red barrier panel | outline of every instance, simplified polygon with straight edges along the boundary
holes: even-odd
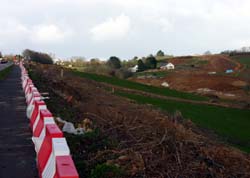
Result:
[[[52,138],[61,138],[63,137],[63,133],[62,132],[58,127],[56,124],[49,124],[47,125],[46,126],[46,135],[44,140],[42,144],[39,152],[38,153],[38,171],[41,178],[42,176],[42,174],[45,167],[49,158],[52,153]]]
[[[47,109],[46,105],[44,101],[34,101],[35,106],[34,107],[33,111],[31,115],[30,121],[30,125],[32,129],[32,132],[35,124],[36,123],[37,123],[40,117],[39,113],[41,109]]]
[[[27,80],[26,84],[25,84],[23,89],[25,93],[26,93],[26,92],[28,85],[33,84],[33,83],[31,79],[27,79]]]
[[[54,177],[55,178],[79,178],[79,176],[77,172],[73,161],[71,157],[72,156],[56,156],[56,173]]]
[[[36,87],[30,87],[30,88],[26,96],[26,103],[28,104],[34,92],[35,93],[39,93]]]
[[[40,111],[40,118],[37,124],[36,128],[34,128],[33,136],[35,137],[39,137],[45,125],[44,126],[46,118],[52,118],[53,120],[51,112],[49,110],[45,109],[44,109]]]
[[[27,105],[29,106],[33,101],[34,103],[34,101],[36,98],[39,99],[41,98],[41,96],[39,92],[33,92],[31,96],[28,100]]]

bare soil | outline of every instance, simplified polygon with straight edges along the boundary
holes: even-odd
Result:
[[[239,73],[243,70],[244,66],[243,66],[238,62],[232,59],[227,56],[221,55],[213,55],[209,56],[201,56],[197,57],[197,60],[205,61],[209,62],[207,64],[192,68],[186,69],[177,69],[173,71],[169,72],[169,73],[166,77],[153,79],[149,78],[144,79],[142,78],[131,78],[131,80],[149,85],[160,86],[163,82],[167,82],[170,86],[170,88],[175,89],[180,91],[193,92],[197,92],[198,89],[204,88],[208,88],[216,91],[225,93],[225,95],[218,95],[217,93],[213,93],[223,99],[230,99],[244,101],[250,101],[250,95],[244,91],[242,85],[235,85],[235,83],[245,83],[246,86],[249,82],[244,80],[243,78],[237,77],[233,74],[225,74],[226,69],[233,69],[235,73]],[[193,58],[186,58],[180,57],[182,58],[175,58],[168,60],[177,66],[182,65],[188,64]],[[226,96],[227,94],[232,94],[236,96],[232,98]],[[216,75],[207,74],[210,72],[216,72]]]

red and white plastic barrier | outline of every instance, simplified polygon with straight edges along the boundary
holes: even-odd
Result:
[[[71,156],[69,148],[65,139],[62,132],[56,124],[53,117],[52,113],[48,110],[46,104],[42,99],[44,99],[35,86],[30,78],[29,79],[28,73],[24,66],[22,62],[20,62],[21,74],[22,85],[26,100],[27,104],[27,116],[30,120],[30,125],[33,135],[32,140],[34,144],[37,155],[37,166],[40,178],[79,178],[79,176]]]

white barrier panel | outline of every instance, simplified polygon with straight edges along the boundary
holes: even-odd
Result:
[[[29,105],[31,101],[33,95],[36,94],[40,94],[37,89],[36,87],[32,87],[31,89],[30,87],[30,91],[27,95],[26,100],[27,105]]]
[[[42,109],[47,109],[47,107],[44,101],[34,101],[34,108],[32,113],[31,116],[30,120],[30,124],[32,131],[33,132],[40,118],[40,114],[39,114]]]
[[[35,105],[34,101],[40,101],[41,100],[41,96],[39,92],[38,93],[34,92],[36,93],[33,93],[31,100],[28,104],[28,106],[26,112],[27,118],[29,118],[30,119],[34,109],[34,105]]]

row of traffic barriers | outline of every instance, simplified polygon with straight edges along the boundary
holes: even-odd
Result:
[[[30,127],[32,131],[33,135],[32,140],[33,141],[37,157],[37,163],[38,173],[40,178],[79,178],[78,174],[71,156],[69,148],[65,139],[62,132],[55,122],[52,113],[48,109],[45,102],[44,103],[44,98],[39,92],[29,77],[28,73],[24,66],[22,62],[20,62],[21,73],[22,87],[25,94],[26,101],[27,105],[27,116],[30,120]]]

